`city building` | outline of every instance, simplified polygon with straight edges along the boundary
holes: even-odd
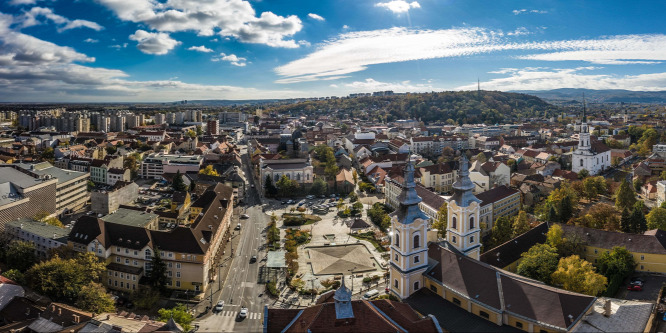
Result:
[[[139,177],[146,179],[162,179],[164,173],[176,173],[178,170],[183,175],[188,172],[198,172],[203,161],[203,157],[199,155],[172,155],[160,153],[155,153],[145,156],[141,163],[141,166],[139,170]]]
[[[119,181],[114,184],[112,189],[106,190],[96,190],[91,193],[91,211],[97,214],[105,214],[105,215],[117,210],[122,205],[126,205],[135,202],[138,198],[139,186],[133,182],[125,182]]]
[[[47,162],[42,162],[34,164],[18,163],[17,166],[23,169],[47,179],[51,178],[56,179],[56,209],[55,213],[58,215],[75,211],[84,207],[90,199],[90,195],[87,189],[88,181],[90,176],[89,173],[66,170],[55,167]]]
[[[270,177],[275,185],[283,175],[290,179],[297,181],[301,185],[305,185],[312,184],[314,180],[313,173],[313,168],[308,159],[285,159],[273,160],[261,159],[259,164],[260,170],[260,180],[263,188],[265,184],[266,176]]]
[[[481,162],[477,160],[473,162],[469,172],[469,176],[475,186],[474,193],[477,194],[491,189],[498,186],[510,184],[511,176],[511,171],[510,167],[502,162]]]
[[[69,235],[68,243],[75,251],[84,252],[88,251],[94,253],[108,264],[102,281],[110,289],[130,293],[137,289],[142,278],[152,270],[152,261],[155,251],[160,251],[161,257],[167,267],[167,288],[183,291],[187,290],[195,292],[193,299],[201,300],[217,274],[217,261],[221,256],[220,245],[226,233],[230,231],[233,196],[232,188],[220,184],[209,189],[211,200],[190,225],[160,230],[140,226],[153,226],[153,217],[142,217],[142,213],[148,216],[155,215],[137,210],[133,212],[133,223],[125,223],[122,218],[111,222],[92,216],[82,216],[76,223]]]
[[[520,191],[509,187],[505,185],[503,185],[475,195],[477,198],[481,200],[480,217],[480,223],[484,223],[485,227],[482,231],[487,232],[491,230],[496,220],[503,216],[512,216],[517,215],[521,207],[521,196]]]
[[[8,222],[5,226],[5,235],[11,240],[18,240],[28,242],[34,244],[35,248],[35,253],[39,259],[43,260],[48,258],[49,250],[57,248],[62,246],[66,246],[70,228],[62,228],[44,223],[45,222],[36,221],[30,218],[23,218],[18,220]]]
[[[457,173],[454,166],[456,164],[452,162],[444,162],[442,163],[434,164],[430,166],[418,168],[421,174],[420,182],[427,188],[433,189],[435,192],[442,193],[447,193],[452,191],[452,185],[455,180]]]
[[[0,230],[5,228],[5,223],[26,217],[31,217],[43,212],[50,214],[56,214],[56,188],[58,180],[51,177],[46,177],[24,169],[12,164],[0,164]]]

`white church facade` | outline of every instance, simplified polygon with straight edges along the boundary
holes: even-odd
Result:
[[[588,171],[590,175],[596,175],[611,167],[611,149],[602,142],[596,141],[592,141],[591,138],[584,109],[583,114],[583,118],[580,129],[579,138],[579,143],[577,148],[572,155],[572,171],[579,173],[584,169]]]

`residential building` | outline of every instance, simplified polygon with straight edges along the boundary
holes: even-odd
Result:
[[[497,186],[506,185],[510,184],[511,176],[511,168],[502,162],[485,162],[475,161],[472,165],[469,174],[470,174],[470,178],[475,185],[474,193],[481,193]]]
[[[104,284],[111,289],[129,293],[138,289],[140,280],[150,272],[154,253],[159,250],[162,259],[167,267],[167,288],[184,291],[195,291],[193,299],[201,300],[203,296],[209,289],[217,273],[218,262],[216,260],[224,234],[230,229],[232,211],[233,193],[230,187],[219,184],[208,191],[204,196],[211,198],[208,203],[195,218],[192,224],[165,230],[150,229],[142,226],[148,219],[140,214],[151,215],[137,210],[135,223],[126,223],[119,219],[112,222],[90,216],[84,216],[80,218],[70,232],[68,243],[75,251],[94,253],[108,264],[102,279]],[[153,216],[147,226],[153,226]]]
[[[477,198],[481,200],[480,223],[486,224],[482,231],[486,233],[491,230],[496,220],[501,217],[506,216],[512,216],[517,215],[521,207],[521,198],[520,191],[509,187],[505,185],[502,185],[476,195]]]
[[[138,198],[139,186],[133,182],[127,182],[119,181],[114,184],[112,189],[108,190],[98,190],[91,192],[91,211],[97,214],[108,214],[119,209],[120,205],[126,205],[135,202]]]
[[[24,169],[12,164],[0,164],[0,230],[4,229],[6,223],[15,220],[26,217],[31,217],[43,212],[50,214],[56,214],[56,189],[58,180],[51,177],[46,177]]]
[[[656,197],[657,205],[660,206],[665,202],[666,202],[666,181],[662,180],[657,182],[657,192]]]
[[[66,246],[70,228],[61,228],[28,218],[23,218],[17,220],[8,222],[5,226],[5,235],[11,240],[18,240],[28,242],[34,244],[35,248],[35,253],[38,258],[42,260],[47,259],[49,254],[49,250],[57,248],[62,246]]]
[[[52,178],[56,179],[56,209],[55,213],[58,215],[75,211],[84,207],[90,199],[90,194],[87,189],[89,177],[89,173],[80,172],[68,170],[65,170],[55,167],[46,161],[41,163],[31,164],[22,163],[16,164],[18,167],[48,179]]]
[[[108,176],[108,172],[110,168],[122,169],[124,168],[122,156],[107,156],[103,159],[94,159],[90,164],[89,170],[90,172],[90,180],[97,184],[102,184],[113,185],[108,183],[109,178]]]
[[[160,153],[154,153],[144,157],[139,172],[139,177],[146,179],[163,179],[162,175],[166,173],[175,173],[179,170],[182,175],[188,172],[198,172],[203,161],[203,157],[199,155],[172,155]]]
[[[433,189],[435,192],[442,193],[447,193],[452,191],[452,184],[454,183],[457,173],[454,162],[444,162],[425,167],[418,168],[421,174],[420,182],[427,188]]]
[[[426,188],[418,182],[415,188],[418,195],[422,199],[418,204],[419,207],[428,218],[428,223],[430,224],[434,221],[440,219],[439,210],[446,201],[446,197],[440,195]],[[400,176],[395,176],[391,178],[387,177],[385,183],[385,189],[384,193],[386,199],[385,203],[394,209],[399,208],[399,196],[404,186],[404,177]]]

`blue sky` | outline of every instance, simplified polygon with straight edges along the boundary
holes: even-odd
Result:
[[[355,0],[318,1],[276,0],[249,1],[235,0],[5,0],[0,3],[0,102],[156,102],[201,99],[246,99],[326,96],[385,90],[408,92],[475,89],[478,77],[484,90],[541,90],[563,88],[666,90],[666,20],[666,1],[589,1]]]

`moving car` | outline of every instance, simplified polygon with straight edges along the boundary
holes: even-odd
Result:
[[[235,230],[240,230],[241,229],[241,225],[239,222],[235,228]]]
[[[239,217],[243,219],[248,219],[250,218],[248,214],[243,214]]]
[[[257,260],[257,256],[255,255],[253,255],[250,260],[250,263],[255,263]]]
[[[627,289],[627,290],[634,291],[642,291],[642,284],[630,284]]]
[[[369,300],[379,295],[379,291],[375,289],[374,289],[365,293],[363,297],[364,300]]]
[[[239,317],[242,318],[246,318],[248,313],[248,309],[246,307],[242,307],[239,313]]]
[[[219,311],[218,312],[223,310],[224,306],[224,301],[219,301],[216,305],[214,309],[215,311]]]

